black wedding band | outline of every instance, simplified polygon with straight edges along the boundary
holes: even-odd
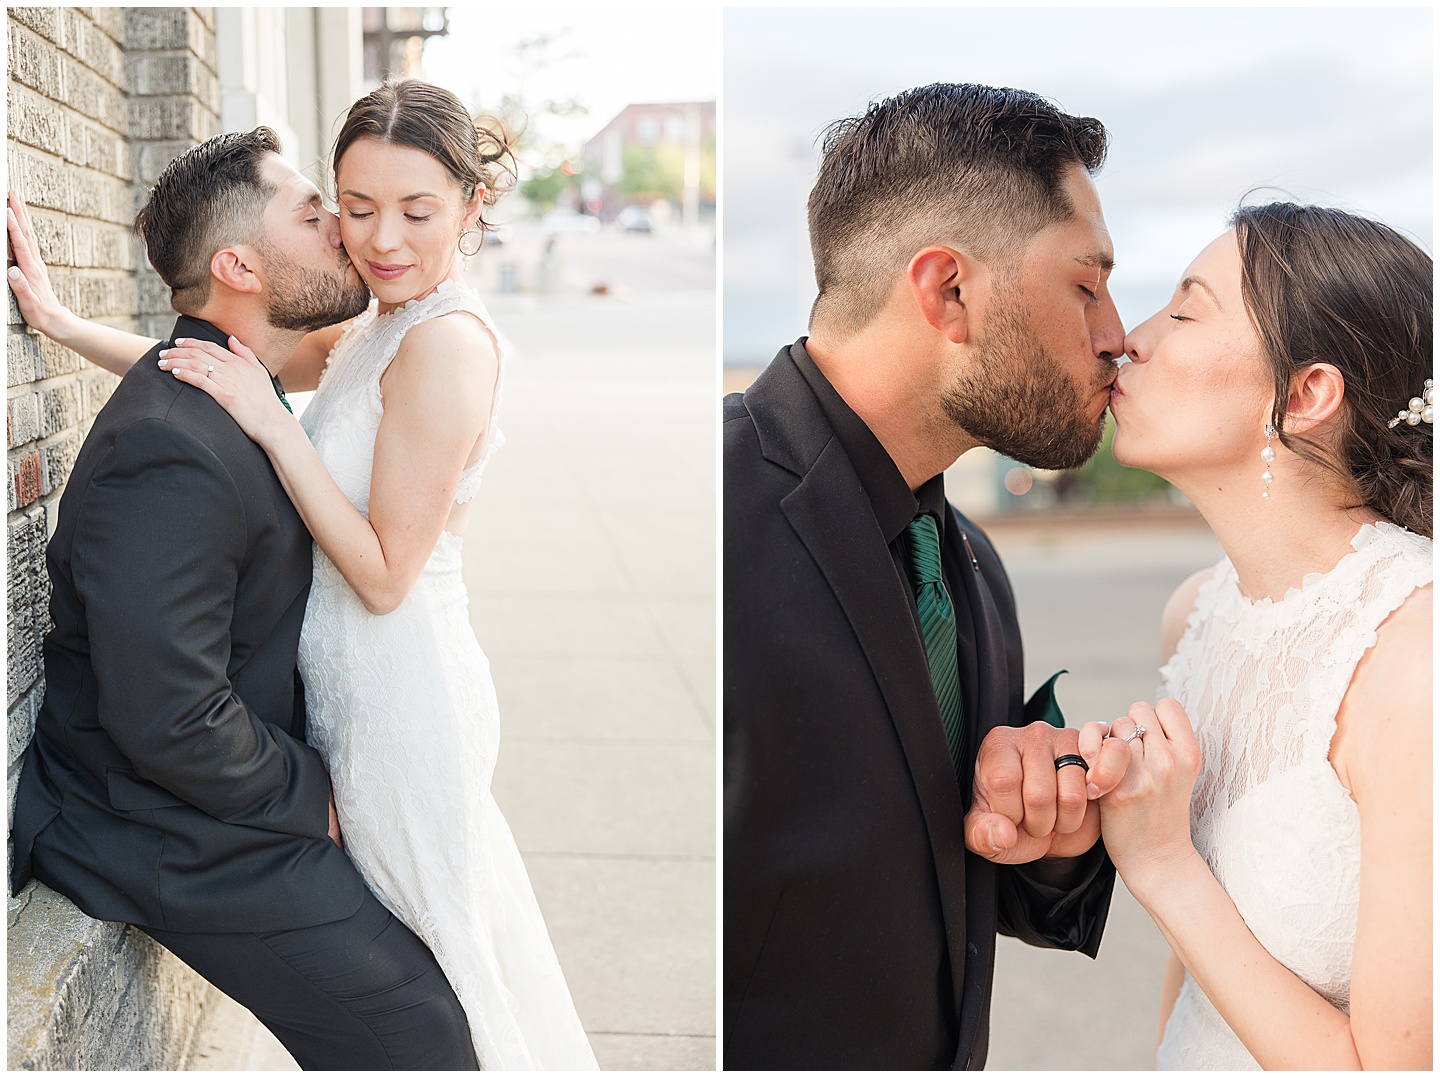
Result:
[[[1063,767],[1069,765],[1077,765],[1088,769],[1088,764],[1082,756],[1075,754],[1067,754],[1055,759],[1055,767],[1057,771]]]

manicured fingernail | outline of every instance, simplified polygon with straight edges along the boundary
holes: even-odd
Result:
[[[161,357],[167,356],[169,349],[161,349],[157,354]]]
[[[165,369],[167,367],[168,361],[162,359],[158,361],[158,365],[161,369]]]
[[[17,280],[21,277],[21,272],[18,268],[13,266],[8,269],[8,277],[12,280]]]
[[[1094,784],[1092,783],[1087,785],[1087,798],[1090,800],[1096,800],[1100,795],[1100,789]]]
[[[177,346],[183,344],[185,340],[184,338],[175,338],[174,342]]]

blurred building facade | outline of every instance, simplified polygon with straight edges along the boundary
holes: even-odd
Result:
[[[715,159],[716,103],[712,102],[640,103],[628,105],[583,146],[584,178],[581,191],[585,210],[611,222],[626,206],[652,204],[662,199],[675,201],[686,224],[696,222],[703,213],[713,215],[716,202]]]
[[[324,8],[8,8],[7,156],[10,184],[24,195],[58,297],[76,313],[139,333],[163,337],[175,320],[168,294],[129,228],[155,177],[179,152],[220,132],[268,124],[281,135],[288,159],[318,182],[323,179],[323,157],[345,111],[361,91],[361,29],[358,9]],[[47,888],[32,884],[8,901],[9,1069],[175,1069],[191,1063],[198,1025],[215,991],[143,934],[125,926],[92,921]],[[10,808],[44,686],[39,648],[50,623],[44,554],[67,477],[87,431],[118,380],[27,328],[7,288],[7,789]]]
[[[448,12],[446,7],[367,7],[362,9],[364,87],[366,91],[378,87],[388,75],[423,78],[423,53],[425,41],[449,33]]]

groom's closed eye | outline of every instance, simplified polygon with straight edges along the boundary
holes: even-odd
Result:
[[[300,202],[296,204],[292,212],[299,214],[308,214],[303,223],[310,224],[318,224],[321,219],[320,210],[323,205],[320,193],[312,189],[311,193]]]

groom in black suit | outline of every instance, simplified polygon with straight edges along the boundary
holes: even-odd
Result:
[[[1049,709],[1048,689],[1023,705],[1021,642],[1006,572],[982,532],[945,500],[942,472],[965,451],[983,443],[1041,468],[1075,467],[1095,451],[1124,332],[1105,288],[1113,253],[1090,175],[1103,161],[1107,136],[1098,121],[1067,116],[1031,93],[944,83],[906,92],[830,129],[808,212],[819,292],[807,337],[783,349],[747,392],[724,401],[724,1064],[727,1069],[980,1068],[985,1063],[996,931],[1039,945],[1096,953],[1114,882],[1089,799],[1118,783],[1129,753],[1112,739],[1088,768],[1055,763],[1078,748],[1078,734],[1037,720]]]
[[[296,670],[297,643],[311,581],[311,539],[264,454],[209,396],[157,367],[157,354],[177,338],[242,339],[275,374],[305,333],[364,311],[369,293],[339,246],[338,225],[313,186],[283,160],[275,133],[261,128],[215,138],[177,157],[160,176],[135,225],[181,316],[171,336],[134,365],[98,416],[71,473],[48,552],[53,628],[44,641],[46,693],[20,781],[14,814],[12,894],[34,875],[96,918],[135,924],[257,1015],[307,1069],[477,1069],[465,1015],[429,950],[376,900],[342,850],[325,765],[304,739],[304,701]]]

